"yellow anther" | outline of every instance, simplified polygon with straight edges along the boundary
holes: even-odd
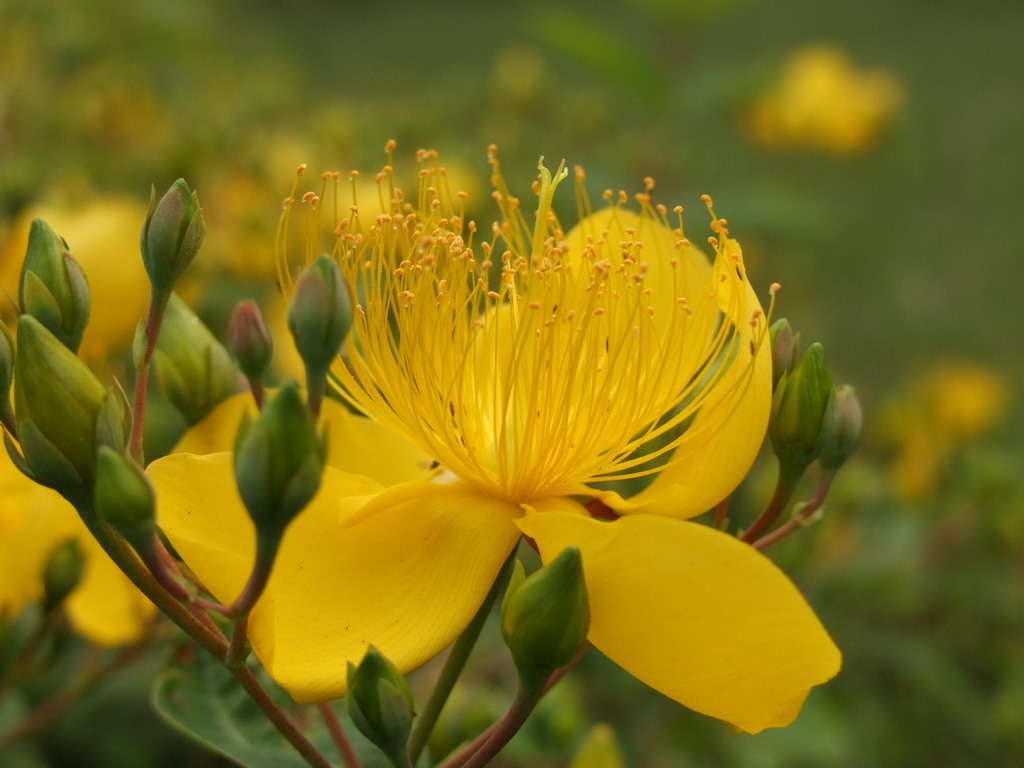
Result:
[[[774,296],[781,288],[781,284],[777,282],[773,282],[770,286],[769,291],[770,295]]]
[[[302,176],[307,168],[307,163],[302,163],[297,167],[296,172],[296,176]]]
[[[393,151],[397,146],[397,142],[393,139],[389,139],[385,145],[384,151],[389,153]]]

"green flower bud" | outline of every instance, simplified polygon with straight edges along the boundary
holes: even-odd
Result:
[[[105,395],[104,388],[84,364],[32,315],[23,315],[19,320],[14,383],[17,426],[24,458],[38,481],[63,493],[76,486],[91,485],[95,476],[95,449],[98,417]]]
[[[96,443],[97,447],[106,446],[123,453],[128,444],[132,423],[132,411],[126,394],[115,378],[115,387],[107,389],[97,420]]]
[[[75,589],[80,582],[84,571],[84,563],[79,543],[73,539],[69,539],[56,547],[51,553],[45,566],[43,575],[44,597],[43,605],[46,611],[51,611],[63,602],[66,597]]]
[[[324,255],[305,268],[296,282],[294,295],[288,310],[288,326],[294,338],[296,347],[305,365],[308,385],[311,389],[320,381],[325,378],[331,364],[337,355],[352,325],[352,306],[348,291],[338,265],[328,256]]]
[[[202,243],[205,233],[205,223],[196,193],[190,190],[187,183],[179,178],[157,202],[154,186],[151,192],[150,206],[140,236],[140,245],[143,261],[155,295],[162,298],[170,295],[177,281],[196,255]]]
[[[173,294],[169,300],[153,361],[157,382],[165,396],[183,415],[190,424],[196,424],[218,404],[236,391],[237,371],[228,352],[182,299]]]
[[[836,418],[836,428],[831,440],[824,447],[818,460],[825,470],[833,472],[837,471],[853,453],[859,440],[862,428],[863,417],[861,405],[853,387],[849,385],[842,385],[835,388]]]
[[[586,640],[590,619],[589,605],[580,552],[577,547],[567,547],[551,562],[528,577],[524,577],[522,565],[518,561],[503,601],[501,612],[501,626],[504,637],[520,669],[542,667],[553,669],[568,664]]]
[[[773,323],[769,330],[771,343],[772,361],[773,389],[777,385],[783,374],[792,369],[796,364],[799,357],[799,335],[794,335],[787,319],[783,318]]]
[[[31,226],[28,245],[19,283],[19,299],[21,312],[35,317],[68,348],[76,352],[81,342],[90,314],[90,293],[87,280],[79,265],[68,251],[68,245],[41,219],[35,219]]]
[[[258,537],[273,539],[280,536],[291,521],[314,497],[319,488],[326,452],[326,442],[317,432],[311,417],[301,398],[295,382],[286,382],[253,422],[244,419],[235,443],[234,464],[237,485],[242,499],[257,528]]]
[[[273,343],[258,305],[253,300],[245,300],[238,303],[230,319],[228,327],[228,347],[239,368],[250,381],[257,381],[261,380],[271,361],[273,352]]]
[[[773,448],[786,472],[799,475],[815,460],[834,433],[836,425],[836,409],[832,381],[826,365],[823,347],[818,342],[811,345],[798,364],[783,376],[776,389],[773,399],[768,431]]]
[[[362,734],[382,751],[397,768],[406,768],[409,763],[406,754],[406,747],[410,735],[414,713],[414,700],[410,688],[398,670],[371,644],[358,668],[349,661],[348,668],[348,682],[349,690],[345,700],[347,709],[354,724]]]
[[[141,552],[152,546],[152,539],[155,528],[155,493],[148,479],[139,465],[121,452],[102,445],[97,453],[97,472],[95,494],[96,509],[99,515],[124,536],[131,545]]]

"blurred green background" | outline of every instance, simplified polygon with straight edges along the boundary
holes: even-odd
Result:
[[[508,182],[526,197],[538,155],[584,165],[593,198],[606,187],[641,192],[644,175],[655,176],[655,200],[688,207],[688,235],[699,241],[706,220],[698,195],[708,191],[744,248],[754,281],[782,283],[777,312],[827,349],[835,378],[856,385],[867,414],[865,447],[840,476],[823,523],[771,551],[801,586],[846,655],[836,681],[815,691],[795,726],[755,737],[733,737],[720,725],[673,705],[592,654],[560,700],[520,742],[518,765],[557,765],[593,721],[611,721],[632,764],[644,766],[1024,766],[1024,481],[1020,479],[1024,347],[1019,338],[1024,241],[1015,228],[1024,162],[1024,62],[1019,55],[1024,5],[1014,0],[871,0],[822,3],[806,0],[377,3],[159,0],[0,0],[0,242],[15,237],[29,211],[52,210],[57,220],[122,197],[145,203],[151,181],[160,190],[181,175],[200,191],[210,233],[191,295],[216,330],[240,295],[272,293],[273,228],[297,164],[370,174],[384,163],[383,142],[398,140],[397,163],[412,166],[414,149],[433,146],[463,185],[477,178],[470,207],[479,221],[488,221],[486,145],[497,142]],[[37,764],[59,766],[215,766],[144,712],[149,667],[83,701],[32,745]],[[755,118],[758,109],[799,112],[804,123],[832,113],[863,126],[864,140],[840,149],[798,134],[767,139]],[[796,107],[784,99],[794,53],[810,48],[846,62],[845,80],[822,78]],[[745,509],[753,510],[770,492],[771,462],[767,457],[738,495]],[[501,682],[483,668],[468,706],[503,700]],[[54,222],[76,252],[76,230]],[[13,254],[0,249],[0,272],[8,274]],[[132,727],[103,730],[130,712]],[[844,113],[846,98],[868,103]]]

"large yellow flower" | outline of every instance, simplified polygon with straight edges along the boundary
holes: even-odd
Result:
[[[491,156],[501,219],[481,235],[421,152],[424,167],[415,200],[407,202],[384,169],[377,205],[339,205],[334,252],[359,303],[345,366],[336,367],[338,391],[365,419],[329,403],[326,412],[332,443],[320,494],[287,531],[268,590],[251,615],[252,646],[269,671],[300,702],[343,696],[346,664],[373,643],[403,670],[412,669],[441,651],[468,623],[521,534],[534,539],[545,562],[571,544],[580,547],[591,604],[591,643],[643,681],[687,706],[753,732],[791,722],[811,687],[835,675],[840,654],[796,589],[774,565],[744,542],[690,521],[729,494],[749,469],[766,430],[772,380],[765,319],[725,220],[713,219],[715,258],[710,263],[669,221],[669,212],[641,193],[639,213],[624,209],[625,194],[593,214],[577,171],[580,224],[565,234],[550,207],[561,174],[540,169],[536,224],[528,227],[519,202],[510,195]],[[182,452],[154,463],[150,472],[158,488],[160,522],[180,553],[220,600],[233,600],[249,575],[255,536],[233,486],[230,455],[231,435],[213,426],[186,439]],[[592,488],[592,483],[659,473],[647,490],[627,500]],[[577,498],[599,496],[624,515],[613,522],[592,519]],[[211,417],[233,426],[246,401],[235,399]],[[303,198],[314,219],[332,208],[323,192]],[[292,196],[287,202],[281,241],[285,243]]]

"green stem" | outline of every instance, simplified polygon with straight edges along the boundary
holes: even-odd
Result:
[[[774,531],[753,541],[753,546],[759,550],[763,550],[805,526],[808,518],[818,510],[828,494],[835,472],[823,472],[819,479],[812,496],[796,513],[793,518],[782,525]]]
[[[244,660],[248,621],[250,612],[264,591],[269,580],[280,542],[280,537],[271,538],[257,535],[257,551],[252,572],[242,592],[230,607],[233,620],[230,644],[224,662],[230,667]]]
[[[136,587],[179,627],[206,651],[223,663],[228,649],[228,642],[211,630],[184,605],[164,590],[123,539],[96,515],[87,488],[80,497],[72,500],[87,527],[107,554]],[[270,697],[254,675],[243,664],[227,667],[231,673],[272,723],[312,768],[331,768],[330,764],[301,731]]]
[[[489,740],[501,725],[503,721],[499,720],[486,729],[473,740],[451,755],[440,764],[439,768],[463,768],[469,759],[475,755]],[[545,695],[576,665],[586,652],[590,643],[585,643],[573,659],[567,664],[557,669],[546,682],[540,694],[541,698]]]
[[[347,768],[362,768],[361,763],[350,741],[344,731],[342,725],[330,703],[326,702],[317,705],[320,712],[344,763]]]
[[[505,562],[483,603],[470,623],[455,642],[442,670],[429,699],[417,719],[409,740],[408,751],[411,762],[415,764],[427,742],[446,702],[465,666],[495,601],[504,590],[508,582],[517,553],[514,549]]]
[[[740,537],[742,541],[753,543],[767,531],[782,512],[795,491],[804,471],[795,472],[780,464],[779,473],[775,490],[773,496],[764,510]]]
[[[516,695],[509,709],[497,724],[494,730],[480,748],[464,764],[464,768],[483,768],[501,751],[522,727],[541,699],[547,682],[554,670],[550,668],[542,670],[536,668],[529,670],[520,670],[519,681]]]
[[[145,326],[146,348],[142,364],[137,366],[134,392],[132,429],[129,441],[129,455],[142,465],[143,428],[148,388],[148,382],[150,366],[157,342],[170,295],[158,295],[155,291],[151,291],[150,303]]]

